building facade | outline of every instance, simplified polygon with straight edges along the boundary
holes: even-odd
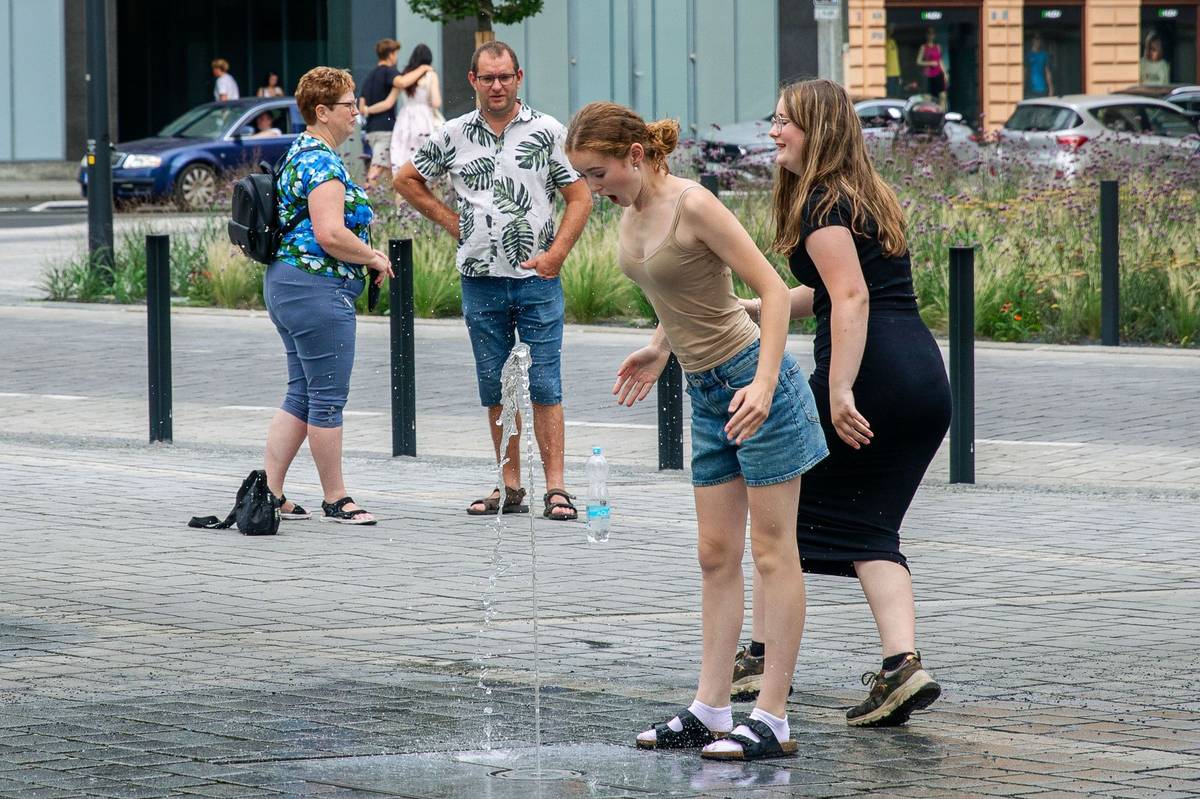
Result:
[[[888,91],[889,77],[897,78],[902,92],[925,90],[925,77],[915,61],[930,30],[946,64],[948,107],[993,128],[1003,124],[1019,100],[1044,94],[1109,93],[1137,84],[1196,83],[1200,45],[1196,33],[1199,0],[1074,0],[1070,3],[1047,0],[950,0],[941,3],[918,0],[848,0],[848,47],[846,51],[846,87],[855,96],[880,97]],[[895,54],[891,66],[888,62],[889,50]]]
[[[712,125],[765,117],[772,111],[781,77],[810,76],[816,69],[811,0],[546,0],[543,12],[519,24],[497,27],[494,34],[516,48],[526,72],[524,100],[564,121],[588,101],[603,99],[629,104],[648,118],[679,118],[686,136]],[[474,19],[442,25],[414,15],[406,0],[209,0],[167,4],[156,0],[107,0],[110,134],[114,143],[150,136],[188,109],[212,99],[211,60],[227,59],[243,96],[253,95],[268,71],[278,73],[285,91],[291,93],[300,74],[319,63],[349,68],[359,82],[375,64],[374,43],[392,36],[402,42],[401,66],[417,43],[429,44],[442,75],[447,117],[470,110],[475,102],[465,76],[474,46]],[[0,161],[77,160],[86,148],[86,59],[85,0],[0,0],[0,46],[9,56],[0,59]]]

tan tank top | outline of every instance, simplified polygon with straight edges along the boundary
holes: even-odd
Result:
[[[675,234],[682,207],[683,195],[701,186],[686,187],[678,199],[667,235],[660,245],[643,258],[635,258],[623,248],[619,248],[618,262],[622,272],[640,286],[655,310],[674,353],[685,371],[692,373],[708,370],[723,363],[759,338],[759,330],[739,303],[733,289],[732,270],[708,248],[685,249],[678,243]]]

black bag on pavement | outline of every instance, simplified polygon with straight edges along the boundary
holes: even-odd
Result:
[[[259,172],[248,175],[235,182],[233,189],[230,220],[227,226],[228,234],[232,243],[238,246],[248,258],[268,265],[274,260],[283,235],[291,231],[310,215],[307,204],[284,226],[280,227],[276,182],[289,157],[285,153],[274,167],[264,161],[259,164]],[[320,148],[309,147],[298,150],[293,155]]]
[[[245,479],[238,491],[234,507],[224,521],[220,521],[217,516],[194,517],[188,522],[188,527],[207,529],[227,529],[235,524],[240,532],[246,535],[273,535],[277,533],[280,523],[280,508],[282,503],[268,488],[265,470],[253,470]]]

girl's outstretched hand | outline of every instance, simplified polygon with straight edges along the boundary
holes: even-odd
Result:
[[[621,364],[612,392],[617,398],[618,403],[630,407],[647,396],[661,374],[669,359],[670,352],[661,348],[650,345],[631,353]]]

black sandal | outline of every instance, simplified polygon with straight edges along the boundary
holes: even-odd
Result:
[[[501,507],[499,489],[494,489],[493,495],[475,500],[469,506],[466,511],[468,515],[495,515],[499,512]],[[526,492],[524,488],[515,489],[506,485],[503,507],[503,514],[518,513],[529,513],[529,506],[524,503]],[[477,510],[474,506],[483,504],[483,510]]]
[[[312,514],[297,504],[293,503],[293,509],[290,511],[283,511],[281,507],[289,501],[282,494],[279,499],[281,509],[280,514],[281,520],[306,520],[311,518]]]
[[[548,519],[559,521],[569,521],[578,519],[578,510],[572,502],[572,497],[564,489],[552,488],[543,496],[544,506],[543,516]],[[557,509],[570,509],[570,514],[556,514],[552,512]],[[550,497],[559,496],[564,498],[566,502],[552,502]]]
[[[637,740],[637,747],[643,749],[674,749],[703,747],[723,737],[725,733],[712,731],[689,710],[685,709],[676,714],[682,724],[682,728],[679,732],[671,729],[668,722],[652,725],[656,736],[655,741]]]
[[[352,497],[346,496],[333,503],[322,502],[322,507],[324,514],[323,520],[344,524],[369,526],[377,523],[376,519],[361,520],[357,517],[364,515],[369,515],[369,511],[361,508],[351,511],[345,511],[343,506],[354,503]]]
[[[721,740],[733,740],[742,746],[741,751],[701,751],[701,758],[715,760],[749,761],[790,756],[796,754],[798,747],[796,740],[778,741],[769,725],[758,719],[750,718],[740,723],[759,735],[760,741],[754,741],[747,736],[731,733],[720,736]]]

